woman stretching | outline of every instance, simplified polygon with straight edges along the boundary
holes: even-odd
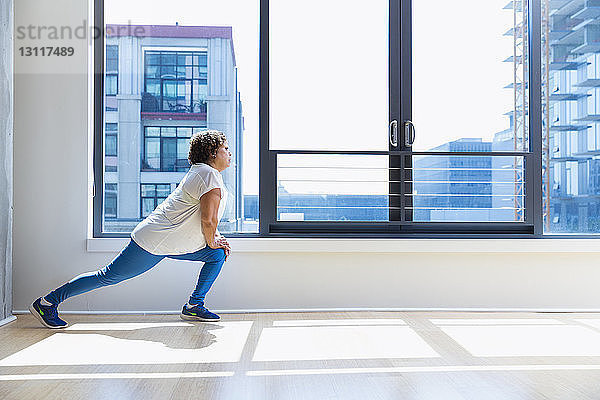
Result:
[[[51,328],[63,328],[69,325],[59,317],[57,309],[59,304],[68,298],[104,286],[113,285],[146,272],[164,258],[204,262],[196,287],[181,312],[180,317],[186,320],[217,321],[221,318],[204,307],[205,296],[217,277],[225,260],[231,251],[229,243],[217,230],[217,225],[224,212],[227,195],[220,172],[229,167],[231,160],[231,156],[225,136],[222,132],[211,130],[196,133],[191,137],[188,159],[191,165],[188,171],[175,190],[147,217],[134,228],[129,243],[111,263],[99,270],[81,274],[48,294],[35,300],[28,309],[44,326]]]

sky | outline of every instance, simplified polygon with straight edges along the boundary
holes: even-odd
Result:
[[[388,136],[388,1],[350,2],[343,0],[305,0],[301,2],[278,0],[270,3],[270,131],[272,149],[387,150]],[[513,25],[513,11],[503,9],[509,0],[465,0],[449,2],[414,0],[413,5],[413,120],[416,132],[415,150],[427,150],[449,141],[465,137],[479,137],[491,142],[494,134],[509,127],[509,119],[503,114],[513,109],[513,90],[502,88],[513,81],[513,65],[502,61],[513,54],[513,39],[502,35]],[[202,0],[105,0],[105,23],[231,26],[238,72],[238,88],[241,94],[245,119],[244,158],[244,194],[258,194],[259,0],[221,0],[217,2]]]

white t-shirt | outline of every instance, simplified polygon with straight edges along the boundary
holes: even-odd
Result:
[[[218,221],[222,218],[225,208],[227,194],[222,177],[218,170],[206,164],[200,163],[192,165],[175,190],[149,215],[135,227],[131,234],[132,239],[145,250],[155,255],[171,255],[191,253],[204,248],[207,244],[201,228],[201,222],[200,197],[212,189],[218,188],[221,190],[221,198],[218,211]]]

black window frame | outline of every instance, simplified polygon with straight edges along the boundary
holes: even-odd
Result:
[[[259,233],[236,233],[228,235],[235,237],[299,237],[400,238],[597,238],[594,234],[544,235],[542,209],[542,141],[541,12],[541,0],[528,0],[528,41],[529,64],[528,68],[529,142],[528,151],[513,155],[525,157],[526,195],[526,223],[519,225],[512,223],[415,223],[408,221],[392,224],[348,222],[305,222],[297,223],[276,221],[277,191],[276,156],[287,152],[269,150],[269,0],[260,0],[259,104]],[[389,0],[389,45],[390,121],[395,119],[401,123],[411,117],[411,20],[402,16],[411,16],[411,0]],[[95,137],[94,166],[96,187],[102,187],[102,158],[97,149],[102,149],[102,136],[103,102],[104,96],[103,63],[95,61]],[[94,200],[94,237],[123,237],[127,235],[102,232],[102,196],[95,195]],[[104,0],[95,0],[95,26],[104,27]],[[400,158],[402,167],[411,167],[411,157],[421,153],[415,152],[398,151],[391,155]],[[101,34],[95,41],[94,54],[96,60],[102,60],[104,55],[104,39]],[[397,204],[403,207],[410,206],[410,198],[402,198]],[[491,155],[486,152],[470,152],[466,155]],[[404,142],[403,129],[399,129],[399,141]],[[294,154],[302,153],[307,154],[316,153],[309,151],[293,151]],[[350,154],[353,152],[330,152],[334,154]],[[449,152],[446,155],[460,155],[463,153]],[[362,154],[378,154],[378,152],[358,152]],[[502,152],[506,156],[512,153]],[[403,175],[402,179],[411,179]]]

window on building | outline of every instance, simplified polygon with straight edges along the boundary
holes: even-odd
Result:
[[[160,203],[166,199],[171,192],[171,184],[141,184],[141,217],[144,218],[150,214]]]
[[[107,96],[116,96],[118,93],[118,74],[112,73],[107,73],[105,77],[105,91]]]
[[[118,72],[118,46],[116,45],[107,45],[106,48],[106,72]]]
[[[104,214],[105,218],[117,218],[117,183],[105,183],[105,189],[104,193],[105,197],[104,202]]]
[[[107,96],[113,96],[118,94],[118,45],[107,45],[106,50],[105,87],[106,87],[105,91]]]
[[[159,171],[170,172],[174,171],[183,172],[188,170],[189,166],[188,158],[189,148],[189,140],[193,132],[206,128],[178,127],[158,127],[146,126],[144,129],[144,152],[142,171]]]
[[[104,133],[104,168],[105,172],[116,172],[118,167],[118,160],[117,156],[118,150],[118,141],[117,137],[118,133],[118,123],[106,123]]]
[[[207,105],[206,100],[208,83],[208,57],[207,52],[181,51],[144,51],[144,85],[145,89],[142,112],[149,112],[158,111],[162,112],[207,113]]]
[[[105,123],[105,156],[117,156],[117,141],[118,123]]]

